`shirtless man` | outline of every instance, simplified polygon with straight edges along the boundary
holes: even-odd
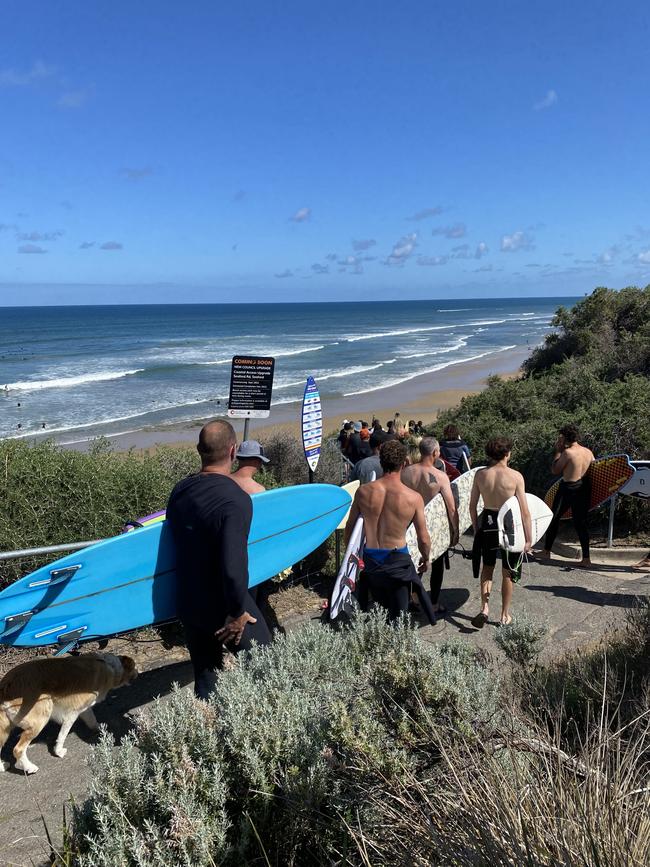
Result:
[[[562,515],[570,508],[572,512],[572,520],[581,545],[582,559],[578,565],[584,567],[591,566],[589,545],[590,541],[587,522],[590,498],[590,485],[587,473],[594,459],[593,453],[579,443],[579,433],[576,425],[570,424],[561,428],[555,449],[555,454],[550,471],[555,475],[562,475],[559,488],[554,500],[553,509],[554,516],[547,531],[542,555],[543,559],[549,559]]]
[[[457,544],[459,536],[458,516],[449,478],[445,472],[436,468],[436,463],[440,456],[440,445],[435,437],[425,437],[419,442],[420,461],[402,470],[401,477],[403,483],[422,495],[425,506],[440,492],[446,507],[450,530],[451,548]],[[445,569],[445,553],[431,563],[430,596],[436,614],[445,614],[447,610],[438,603]]]
[[[512,446],[512,441],[504,437],[495,437],[486,444],[485,452],[491,462],[489,466],[476,472],[470,497],[470,514],[475,535],[473,555],[482,557],[483,565],[480,578],[482,609],[471,621],[473,627],[481,629],[488,621],[490,596],[499,543],[497,516],[502,505],[512,496],[517,496],[521,511],[525,537],[524,554],[531,550],[532,530],[531,519],[526,497],[524,478],[520,473],[508,467]],[[501,624],[506,625],[511,622],[510,607],[514,584],[520,580],[523,555],[501,549],[502,565]],[[476,510],[480,495],[483,499],[484,510],[479,518]]]
[[[255,481],[254,477],[264,464],[269,464],[269,459],[264,454],[264,450],[259,442],[253,440],[243,441],[235,456],[238,462],[238,468],[230,477],[249,495],[265,491],[265,487]]]
[[[431,623],[435,623],[436,617],[429,599],[424,590],[420,576],[428,566],[430,551],[430,539],[424,516],[424,502],[421,495],[402,483],[400,474],[406,463],[407,447],[395,439],[382,444],[379,455],[384,476],[376,481],[363,485],[357,490],[345,531],[346,546],[359,515],[363,516],[366,541],[364,552],[364,569],[360,576],[359,589],[360,603],[364,609],[369,590],[375,602],[388,610],[390,619],[394,620],[408,611],[410,586],[415,585],[420,602]],[[417,573],[406,546],[406,531],[411,522],[415,528],[421,557]]]

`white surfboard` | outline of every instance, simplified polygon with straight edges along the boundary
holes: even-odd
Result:
[[[338,574],[332,594],[329,612],[330,620],[334,620],[343,608],[351,600],[351,595],[355,588],[359,570],[362,560],[365,536],[362,516],[358,517],[347,546],[341,567]]]
[[[508,551],[517,552],[523,552],[525,545],[525,536],[519,501],[515,495],[504,503],[498,513],[497,520],[500,547]],[[553,517],[551,509],[540,498],[528,492],[526,496],[531,517],[532,544],[536,543],[545,533]]]
[[[431,561],[435,560],[447,551],[451,544],[451,535],[446,507],[440,492],[425,507],[425,517],[428,530],[431,537]],[[451,488],[457,508],[459,520],[459,531],[460,535],[467,531],[471,525],[471,519],[469,511],[469,502],[475,473],[483,467],[475,467],[461,475],[451,483]],[[407,531],[406,540],[410,555],[417,567],[420,559],[415,529],[412,524]],[[480,497],[477,508],[479,515],[484,507]]]
[[[343,490],[346,490],[350,495],[353,500],[360,483],[358,480],[356,480],[345,484],[341,486]],[[351,504],[350,507],[342,519],[337,528],[337,530],[344,530],[347,524],[351,508]]]

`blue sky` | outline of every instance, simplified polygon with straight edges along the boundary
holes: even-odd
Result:
[[[39,2],[4,0],[0,58],[0,304],[296,300],[582,294],[596,287],[650,283],[650,11],[646,2],[415,2],[203,2]]]

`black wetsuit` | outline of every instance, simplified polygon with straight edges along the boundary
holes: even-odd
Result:
[[[417,573],[407,548],[396,549],[381,549],[365,548],[363,556],[364,569],[360,576],[358,599],[363,610],[367,609],[368,590],[375,602],[388,610],[390,620],[395,620],[403,613],[408,612],[411,588],[415,589],[421,606],[432,624],[436,623],[436,615],[429,598],[425,591],[420,577]]]
[[[172,491],[167,508],[167,521],[171,528],[177,548],[177,611],[185,629],[188,649],[194,669],[196,696],[206,699],[214,686],[214,669],[221,667],[223,659],[223,644],[215,636],[215,632],[225,625],[227,618],[238,618],[245,610],[257,620],[257,624],[246,624],[240,643],[229,648],[235,653],[250,649],[253,640],[260,644],[267,644],[272,640],[267,625],[248,591],[248,564],[247,543],[252,514],[251,498],[228,476],[215,473],[193,475],[178,483]]]
[[[556,537],[562,515],[571,509],[572,515],[572,521],[580,542],[583,559],[590,559],[590,543],[587,520],[591,495],[591,486],[589,477],[585,476],[576,482],[568,482],[562,479],[553,502],[553,518],[546,533],[544,547],[547,552],[551,550]]]

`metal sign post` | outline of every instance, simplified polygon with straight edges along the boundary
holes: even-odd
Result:
[[[250,418],[268,418],[270,414],[275,359],[271,357],[234,356],[232,360],[228,409],[228,417],[233,418],[244,418],[244,441],[248,439]]]
[[[318,464],[321,451],[322,439],[322,409],[318,387],[313,377],[309,376],[306,383],[302,407],[302,433],[303,447],[309,470],[309,482],[313,483],[314,473]]]

